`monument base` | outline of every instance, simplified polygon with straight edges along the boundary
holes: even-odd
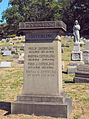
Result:
[[[71,56],[71,60],[68,67],[67,72],[68,74],[72,74],[76,72],[77,70],[77,66],[80,65],[84,64],[82,51],[72,51]]]
[[[38,116],[40,115],[47,116],[58,117],[67,118],[71,112],[72,110],[72,99],[66,97],[66,95],[51,97],[53,96],[40,96],[34,95],[36,96],[32,95],[33,96],[29,95],[22,95],[17,97],[17,101],[12,103],[11,106],[11,113],[14,114],[34,114]]]

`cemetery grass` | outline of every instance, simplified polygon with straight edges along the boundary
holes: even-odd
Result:
[[[11,68],[1,68],[0,73],[0,119],[54,119],[53,117],[41,116],[35,116],[34,114],[30,115],[19,114],[17,115],[8,113],[8,111],[11,110],[7,108],[6,104],[10,105],[10,103],[16,100],[17,96],[17,95],[21,95],[22,91],[23,79],[23,72],[24,68],[19,65],[13,64]],[[65,47],[64,50],[64,54],[62,56],[62,60],[64,61],[65,65],[65,67],[63,75],[63,89],[66,94],[67,92],[67,94],[69,98],[72,98],[73,102],[73,110],[69,118],[67,119],[89,119],[89,84],[85,83],[82,84],[78,83],[73,83],[74,74],[66,74],[67,67],[70,60],[70,54],[72,50],[73,46],[73,42],[68,42],[69,41],[63,39],[62,42],[65,43],[67,42],[70,44],[70,48]],[[0,58],[1,62],[3,59],[2,55]],[[57,118],[60,119],[64,119],[62,118]],[[4,57],[4,58],[8,59],[5,57]]]

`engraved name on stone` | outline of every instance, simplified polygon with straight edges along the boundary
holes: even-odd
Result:
[[[65,32],[66,30],[66,24],[65,26],[64,22],[60,21],[54,22],[56,21],[42,21],[38,22],[20,22],[19,25],[19,29],[33,29],[46,28],[59,28],[64,29]]]
[[[25,23],[25,27],[54,27],[55,26],[55,22],[45,22],[41,23]]]
[[[55,74],[55,63],[54,65],[55,61],[54,47],[28,47],[28,63],[26,72],[28,77],[30,76],[35,77],[33,76],[37,77],[35,76],[44,77],[51,76],[52,78]]]
[[[31,34],[26,34],[26,40],[31,39],[55,39],[58,34],[50,33],[39,33],[41,34],[35,33],[29,33]]]
[[[73,59],[75,59],[79,60],[80,59],[80,55],[81,54],[77,53],[72,55]]]

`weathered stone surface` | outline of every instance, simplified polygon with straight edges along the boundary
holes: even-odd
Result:
[[[70,61],[69,66],[76,66],[84,64],[84,62],[82,61]]]
[[[61,64],[61,45],[60,41],[56,41],[56,39],[50,42],[48,41],[49,35],[48,38],[47,37],[45,32],[44,35],[41,35],[45,37],[46,35],[46,38],[44,39],[40,39],[40,34],[38,34],[39,35],[39,39],[38,40],[37,38],[37,42],[39,41],[39,43],[30,43],[30,46],[28,42],[28,41],[30,37],[26,36],[27,44],[26,42],[25,51],[25,66],[24,79],[24,83],[23,94],[33,94],[50,95],[59,95],[62,90],[62,77],[61,70],[62,70],[60,65],[58,64]],[[48,40],[45,44],[44,41],[41,40]],[[32,88],[32,85],[36,86],[35,87],[35,89]],[[53,38],[53,33],[51,34],[50,32],[50,36],[52,35]],[[58,86],[58,80],[60,80]],[[34,32],[34,36],[35,38],[35,33]],[[54,33],[54,37],[56,36]],[[32,80],[35,79],[37,80]],[[47,79],[49,80],[44,80]],[[40,89],[39,87],[40,84]],[[36,34],[37,36],[37,32]],[[36,41],[36,39],[34,40]],[[61,40],[60,38],[59,40]],[[29,83],[29,87],[28,85]],[[37,84],[39,85],[36,85]],[[43,84],[45,85],[42,85]]]
[[[83,53],[83,59],[85,64],[89,64],[89,51],[88,50],[84,50]]]
[[[18,59],[18,63],[20,64],[24,64],[24,56],[22,55],[20,55]]]
[[[77,71],[81,71],[82,73],[82,71],[87,72],[89,72],[89,65],[85,64],[84,65],[80,65],[77,67]]]
[[[68,98],[58,97],[44,97],[40,98],[42,97],[38,98],[40,97],[33,98],[33,101],[29,101],[28,99],[31,97],[23,97],[25,98],[21,100],[21,97],[20,100],[22,101],[19,101],[19,100],[13,103],[12,104],[11,109],[11,113],[17,114],[19,113],[23,113],[24,111],[24,114],[29,114],[42,115],[56,117],[60,117],[65,118],[69,117],[70,114],[72,110],[72,100]],[[26,100],[27,99],[27,102]]]
[[[11,51],[7,50],[3,52],[3,56],[10,56],[11,55]]]
[[[64,53],[64,47],[61,47],[61,53]]]
[[[86,40],[85,46],[85,50],[89,50],[89,40]]]
[[[80,44],[78,43],[74,43],[74,46],[73,51],[80,51]]]
[[[77,70],[75,74],[74,81],[76,83],[89,83],[89,65],[83,64],[85,65],[79,65],[77,68]]]
[[[67,71],[68,74],[72,74],[76,72],[77,70],[77,66],[84,64],[84,62],[82,61],[70,61]]]
[[[82,51],[72,51],[71,56],[71,60],[74,61],[82,61],[83,59]]]
[[[72,100],[66,97],[67,96],[63,94],[62,83],[62,72],[61,53],[61,41],[60,34],[64,32],[65,31],[65,27],[60,25],[62,25],[61,22],[28,22],[24,23],[21,23],[20,25],[20,29],[22,29],[26,36],[25,52],[24,72],[24,76],[23,91],[22,96],[18,96],[17,101],[11,104],[11,113],[16,113],[16,114],[20,113],[31,114],[33,113],[37,115],[44,115],[58,117],[63,117],[67,118],[71,112],[72,108]]]
[[[53,29],[63,29],[61,30],[66,31],[66,24],[62,21],[56,21],[58,22],[54,21],[43,21],[37,22],[39,21],[35,22],[21,22],[19,25],[19,29],[24,30],[26,30],[31,29],[29,30],[34,29],[42,29],[40,28],[44,29],[42,28],[46,29],[50,29],[48,28]]]
[[[11,62],[1,62],[0,64],[0,68],[4,68],[11,67]]]
[[[68,74],[72,74],[76,72],[77,70],[77,66],[68,66],[67,72]]]
[[[65,44],[63,43],[62,42],[61,47],[65,47]]]
[[[64,66],[64,61],[62,61],[62,71],[64,70],[65,64]]]

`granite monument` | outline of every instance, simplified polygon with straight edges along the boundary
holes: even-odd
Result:
[[[67,118],[70,114],[72,110],[72,100],[69,98],[67,96],[63,91],[62,84],[62,75],[61,56],[61,39],[60,35],[62,35],[66,30],[66,26],[64,22],[60,21],[54,22],[56,21],[41,21],[39,22],[28,22],[20,23],[19,26],[20,30],[24,33],[26,37],[25,42],[25,55],[24,70],[24,74],[23,91],[21,96],[18,96],[16,101],[11,104],[11,113],[13,114],[17,114],[21,113],[28,114],[43,115],[47,116],[60,117]]]

